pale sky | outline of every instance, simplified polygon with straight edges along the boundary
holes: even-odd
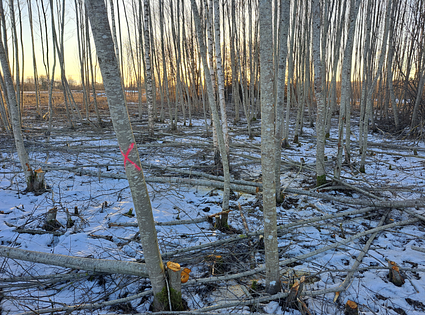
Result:
[[[74,4],[68,1],[65,13],[64,53],[65,66],[65,70],[67,78],[71,78],[79,82],[80,80],[80,68],[78,54],[78,46],[76,36],[76,30],[75,11]],[[25,78],[34,76],[30,28],[28,17],[28,12],[27,3],[22,4],[22,16],[23,30],[22,34],[24,47],[24,54],[25,58],[24,65],[24,74]],[[41,36],[36,3],[34,0],[32,4],[35,47],[38,76],[46,75],[45,67],[43,61],[43,53]],[[50,13],[48,16],[48,30],[49,60],[50,72],[52,71],[53,63],[53,43],[51,29]],[[12,49],[11,30],[9,27],[8,32],[8,40],[9,57],[11,61],[11,67],[13,67],[12,54]],[[55,72],[56,79],[60,79],[60,68],[57,61]],[[46,36],[43,24],[43,43],[46,50]],[[93,63],[96,63],[95,55],[93,55]],[[19,54],[21,54],[21,47],[19,45]],[[46,9],[50,12],[50,8],[48,6]],[[94,44],[91,49],[94,50]],[[11,70],[15,73],[15,69]],[[20,60],[22,55],[19,55]]]

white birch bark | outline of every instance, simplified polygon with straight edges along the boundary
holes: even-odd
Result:
[[[223,200],[222,207],[223,211],[227,211],[229,208],[230,184],[230,176],[229,165],[226,152],[223,134],[222,130],[216,102],[215,101],[214,92],[210,70],[208,66],[207,57],[207,51],[203,40],[204,36],[201,27],[201,23],[200,18],[195,0],[191,0],[191,4],[194,18],[195,26],[197,33],[198,43],[204,72],[205,76],[205,80],[207,88],[208,98],[213,118],[214,123],[214,127],[216,131],[218,144],[222,161],[224,177],[224,185]]]
[[[276,195],[276,200],[280,201],[281,198],[280,193],[280,183],[281,161],[281,153],[283,132],[284,100],[286,69],[286,62],[288,51],[287,39],[288,35],[290,6],[290,0],[280,0],[279,38],[278,71],[276,89],[276,104],[275,113],[276,117],[275,134],[275,173]]]
[[[175,131],[176,127],[177,126],[173,124],[173,119],[170,101],[169,93],[168,74],[166,62],[165,45],[164,27],[164,23],[160,23],[161,44],[162,60],[162,73],[163,87],[164,85],[166,99],[169,112],[170,124],[170,129]],[[160,0],[159,5],[160,17],[160,21],[164,21],[164,5],[163,0]]]
[[[9,63],[4,46],[5,43],[0,39],[0,61],[2,68],[3,75],[7,91],[7,95],[8,99],[7,101],[14,138],[17,151],[21,166],[24,172],[27,183],[27,189],[31,191],[32,183],[33,172],[30,165],[28,155],[26,150],[24,144],[20,120],[18,104],[16,98],[13,81],[11,74]]]
[[[127,261],[118,261],[102,259],[96,259],[79,257],[48,253],[26,250],[4,246],[0,246],[0,257],[20,260],[57,266],[68,268],[97,272],[112,273],[134,275],[141,277],[147,277],[148,274],[146,264]]]
[[[263,188],[264,241],[265,247],[266,277],[266,293],[273,294],[279,292],[281,288],[279,268],[279,261],[277,235],[276,196],[275,169],[275,147],[276,139],[274,135],[275,107],[274,103],[275,99],[273,92],[274,88],[273,53],[272,14],[272,4],[271,0],[260,0],[259,5],[260,31],[260,60],[261,66],[260,70],[261,100],[261,157]]]
[[[27,0],[28,16],[28,18],[30,26],[31,44],[32,50],[33,72],[34,78],[35,94],[36,102],[36,111],[39,117],[41,117],[42,116],[40,108],[40,98],[38,82],[38,73],[37,68],[36,53],[35,48],[34,31],[33,22],[31,1]]]
[[[423,90],[424,89],[425,79],[425,53],[423,50],[422,53],[422,66],[423,68],[421,72],[420,70],[419,77],[419,83],[416,95],[416,98],[412,114],[411,123],[411,127],[410,125],[411,130],[414,130],[418,125],[419,124],[418,117],[419,104],[421,103]]]
[[[390,41],[389,43],[387,61],[387,78],[388,86],[394,119],[395,128],[398,130],[399,128],[399,122],[398,107],[396,103],[396,99],[394,94],[393,81],[393,73],[392,69],[394,52],[394,42],[391,40],[393,37],[395,22],[394,20],[396,5],[394,5],[391,11],[390,19],[389,34]]]
[[[5,101],[4,102],[3,97],[7,98],[7,93],[4,88],[5,88],[5,86],[3,78],[1,74],[0,75],[0,86],[4,91],[3,95],[0,95],[0,112],[1,120],[3,124],[3,127],[7,134],[9,134],[12,128],[10,124],[8,112],[6,109],[5,103],[7,103],[7,101]]]
[[[291,33],[289,47],[288,58],[287,93],[287,100],[285,116],[285,122],[283,134],[283,138],[282,147],[289,147],[288,136],[289,138],[289,127],[291,99],[291,87],[290,87],[293,74],[293,54],[294,46],[295,30],[296,12],[295,8],[296,8],[298,4],[298,0],[295,0],[293,6],[293,13],[292,18],[291,29],[290,27]]]
[[[18,108],[19,118],[20,124],[22,124],[22,113],[23,105],[20,92],[21,91],[20,80],[20,72],[19,57],[18,40],[16,28],[17,23],[15,19],[14,0],[9,0],[9,8],[10,12],[9,16],[11,21],[12,40],[14,48],[13,51],[14,51],[15,65],[15,76],[16,100]],[[6,41],[3,45],[7,45]]]
[[[230,47],[231,63],[232,87],[232,99],[234,103],[235,109],[235,117],[234,122],[240,122],[239,103],[240,105],[239,90],[238,69],[239,65],[237,57],[237,43],[236,43],[238,39],[237,35],[236,22],[236,5],[235,0],[231,0],[230,9],[230,15],[228,12],[228,22],[230,34]]]
[[[229,161],[229,136],[227,118],[225,99],[224,90],[224,77],[222,63],[221,50],[220,27],[220,15],[219,0],[214,0],[214,22],[215,44],[215,51],[217,70],[218,92],[220,108],[221,118],[221,122],[226,152]]]
[[[206,28],[208,54],[209,70],[212,83],[213,93],[214,94],[210,95],[207,90],[208,98],[213,97],[214,104],[216,101],[216,77],[214,64],[213,59],[214,61],[213,36],[212,25],[211,21],[213,16],[213,0],[209,0],[204,2],[204,7],[206,16],[205,20]],[[214,155],[214,160],[216,165],[219,166],[220,162],[220,151],[217,136],[217,132],[216,128],[213,128],[213,133]],[[214,119],[211,120],[214,126]]]
[[[313,51],[314,73],[314,89],[317,105],[316,128],[317,145],[316,150],[316,174],[317,186],[323,185],[326,181],[325,163],[324,158],[325,136],[325,105],[323,93],[323,86],[322,67],[320,46],[321,42],[321,20],[322,14],[320,6],[320,0],[314,0],[312,5],[313,23]]]
[[[361,172],[365,172],[366,155],[367,147],[367,142],[369,123],[368,124],[369,115],[372,115],[372,97],[378,80],[381,74],[384,61],[386,53],[387,44],[388,40],[389,26],[390,11],[392,4],[392,0],[388,0],[387,3],[385,23],[384,30],[384,35],[380,55],[377,71],[373,80],[368,87],[368,92],[366,98],[366,106],[363,127],[363,138],[360,139],[361,143],[361,159],[359,168]]]
[[[339,2],[336,9],[337,11],[336,32],[334,42],[335,42],[333,54],[332,75],[331,82],[331,86],[330,105],[327,112],[326,117],[326,124],[325,137],[328,138],[330,137],[331,123],[332,118],[336,105],[336,87],[337,73],[340,55],[341,47],[341,43],[342,31],[344,27],[345,23],[345,19],[347,4]]]
[[[111,17],[111,28],[113,39],[114,46],[116,57],[118,61],[118,64],[120,64],[119,59],[120,61],[120,56],[119,52],[117,34],[115,17],[115,13],[113,0],[108,0]],[[123,69],[120,69],[120,73],[122,70]]]
[[[165,287],[164,268],[158,245],[157,235],[154,223],[151,204],[139,157],[126,106],[124,92],[122,87],[119,67],[114,50],[114,46],[108,21],[106,18],[107,14],[103,0],[86,0],[92,31],[104,84],[111,116],[120,149],[124,158],[124,164],[128,181],[132,195],[135,210],[139,227],[139,231],[148,273],[155,296]],[[161,308],[157,298],[154,303],[156,308]]]
[[[144,0],[144,46],[145,54],[144,52],[145,62],[145,77],[146,95],[148,110],[148,131],[150,136],[153,136],[154,132],[154,117],[153,92],[152,71],[151,66],[150,31],[150,5],[149,0]],[[141,5],[141,2],[138,4]]]
[[[360,0],[351,0],[348,33],[344,52],[342,69],[341,74],[341,88],[339,120],[338,131],[338,146],[336,166],[334,172],[334,177],[338,179],[340,178],[344,145],[344,125],[349,124],[350,122],[350,117],[346,114],[349,113],[348,107],[350,107],[350,97],[349,93],[350,89],[350,79],[352,64],[352,56],[354,39],[355,23],[359,10]],[[350,135],[346,133],[346,138],[350,138]]]

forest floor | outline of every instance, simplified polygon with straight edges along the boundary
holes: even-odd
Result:
[[[283,288],[280,296],[271,297],[264,293],[264,249],[261,239],[263,217],[261,193],[254,193],[261,184],[260,138],[260,120],[253,121],[254,139],[248,139],[245,123],[230,124],[232,179],[243,187],[232,192],[229,218],[230,230],[217,230],[207,217],[221,211],[222,190],[216,188],[221,181],[220,172],[214,165],[212,137],[206,134],[203,119],[193,119],[191,127],[179,125],[177,131],[171,131],[166,123],[156,123],[155,138],[147,137],[145,120],[138,120],[134,113],[132,123],[157,225],[159,244],[164,262],[171,260],[191,269],[190,280],[183,286],[182,293],[192,314],[209,313],[330,314],[343,314],[348,299],[357,303],[361,314],[425,314],[425,251],[424,204],[409,203],[425,196],[425,147],[423,139],[395,137],[382,131],[369,135],[366,173],[358,173],[358,126],[353,122],[351,165],[344,165],[341,182],[315,189],[315,128],[304,127],[298,144],[282,150],[281,184],[286,198],[277,206],[280,262]],[[83,257],[143,262],[143,250],[139,241],[132,201],[121,156],[111,124],[105,120],[104,128],[97,129],[90,125],[83,125],[72,131],[63,123],[54,125],[50,136],[46,135],[47,121],[34,118],[34,112],[23,118],[26,147],[33,167],[46,171],[47,191],[40,195],[25,192],[25,180],[19,164],[12,136],[2,133],[0,139],[0,245],[36,251]],[[78,314],[137,313],[148,312],[152,300],[149,281],[134,276],[111,274],[98,274],[4,258],[0,258],[0,314],[65,312],[67,306],[74,306],[73,311]],[[334,128],[326,143],[327,171],[333,175],[337,145]],[[57,220],[61,223],[53,232],[42,229],[48,209],[58,208]],[[400,287],[389,280],[389,261],[395,262],[404,281]],[[299,301],[289,303],[285,296],[296,281],[301,282]],[[365,256],[356,263],[356,259],[362,252]]]

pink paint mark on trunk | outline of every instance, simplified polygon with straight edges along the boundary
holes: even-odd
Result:
[[[126,153],[123,152],[120,147],[120,149],[122,156],[123,154],[124,160],[124,165],[126,169],[126,163],[127,161],[133,165],[134,165],[137,170],[139,171],[142,169],[139,166],[128,158],[129,153],[130,153],[134,146],[134,143],[132,143],[129,147]]]

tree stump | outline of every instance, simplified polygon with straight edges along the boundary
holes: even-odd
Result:
[[[45,192],[45,179],[44,181],[45,172],[40,168],[34,171],[31,170],[31,175],[28,181],[27,186],[27,191],[34,192],[35,192],[36,195]]]
[[[57,212],[57,207],[52,207],[46,214],[45,222],[41,228],[47,231],[55,231],[61,227],[63,226],[56,220]]]
[[[299,282],[297,279],[291,288],[289,293],[286,299],[286,302],[289,304],[297,302],[302,292],[304,286],[305,276],[302,276]]]
[[[186,309],[186,305],[183,301],[181,294],[181,269],[180,264],[169,261],[167,264],[167,273],[168,283],[161,292],[157,294],[158,301],[159,301],[166,311],[182,311]]]
[[[354,301],[348,300],[346,304],[345,303],[344,315],[357,315],[359,314],[357,302],[356,304]]]
[[[404,283],[405,282],[400,272],[399,268],[396,263],[392,261],[388,261],[389,273],[389,280],[394,284],[399,287],[401,287]]]
[[[181,292],[181,268],[179,264],[170,261],[168,262],[167,263],[167,271],[169,282],[170,287],[179,292]]]

